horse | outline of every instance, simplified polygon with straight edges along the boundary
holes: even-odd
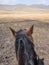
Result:
[[[37,60],[38,56],[35,50],[35,46],[33,42],[33,37],[32,37],[34,25],[33,24],[30,28],[26,29],[20,29],[20,30],[16,32],[15,30],[10,27],[10,29],[12,33],[15,38],[15,46],[16,56],[18,63],[18,65],[38,65],[38,58]]]

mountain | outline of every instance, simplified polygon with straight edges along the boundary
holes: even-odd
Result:
[[[30,9],[28,10],[33,9],[49,9],[49,5],[29,5],[31,6],[28,5],[19,4],[15,5],[0,5],[0,10],[21,10]]]
[[[33,8],[45,9],[49,9],[49,5],[42,5],[44,4],[39,5],[41,4],[37,5],[36,4],[34,5],[29,6]]]

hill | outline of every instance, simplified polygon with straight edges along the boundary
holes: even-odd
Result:
[[[23,10],[26,9],[24,10],[30,9],[28,10],[33,9],[49,9],[49,5],[29,5],[31,6],[22,4],[18,4],[16,5],[0,5],[0,10]]]

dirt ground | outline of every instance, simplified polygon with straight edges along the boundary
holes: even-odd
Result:
[[[15,52],[15,40],[9,28],[10,27],[11,27],[17,31],[20,29],[29,28],[33,23],[34,25],[34,32],[32,36],[33,36],[35,47],[35,49],[40,58],[44,58],[44,65],[49,65],[49,23],[44,23],[32,20],[25,20],[23,21],[16,21],[12,22],[14,21],[8,22],[9,21],[5,22],[3,21],[2,23],[0,20],[0,65],[17,65],[17,62]]]

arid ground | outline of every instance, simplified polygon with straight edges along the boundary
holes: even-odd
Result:
[[[17,65],[16,57],[15,52],[15,39],[12,34],[9,28],[10,27],[11,27],[17,31],[21,29],[29,28],[30,26],[34,24],[34,30],[32,31],[34,31],[32,36],[33,36],[35,47],[36,52],[39,56],[40,58],[44,58],[44,65],[49,65],[49,13],[47,12],[43,14],[44,13],[40,14],[39,11],[37,14],[33,13],[35,14],[30,13],[32,14],[20,13],[19,15],[15,13],[13,14],[12,15],[13,11],[10,15],[10,13],[7,14],[6,12],[2,12],[1,14],[0,12],[0,65]]]

